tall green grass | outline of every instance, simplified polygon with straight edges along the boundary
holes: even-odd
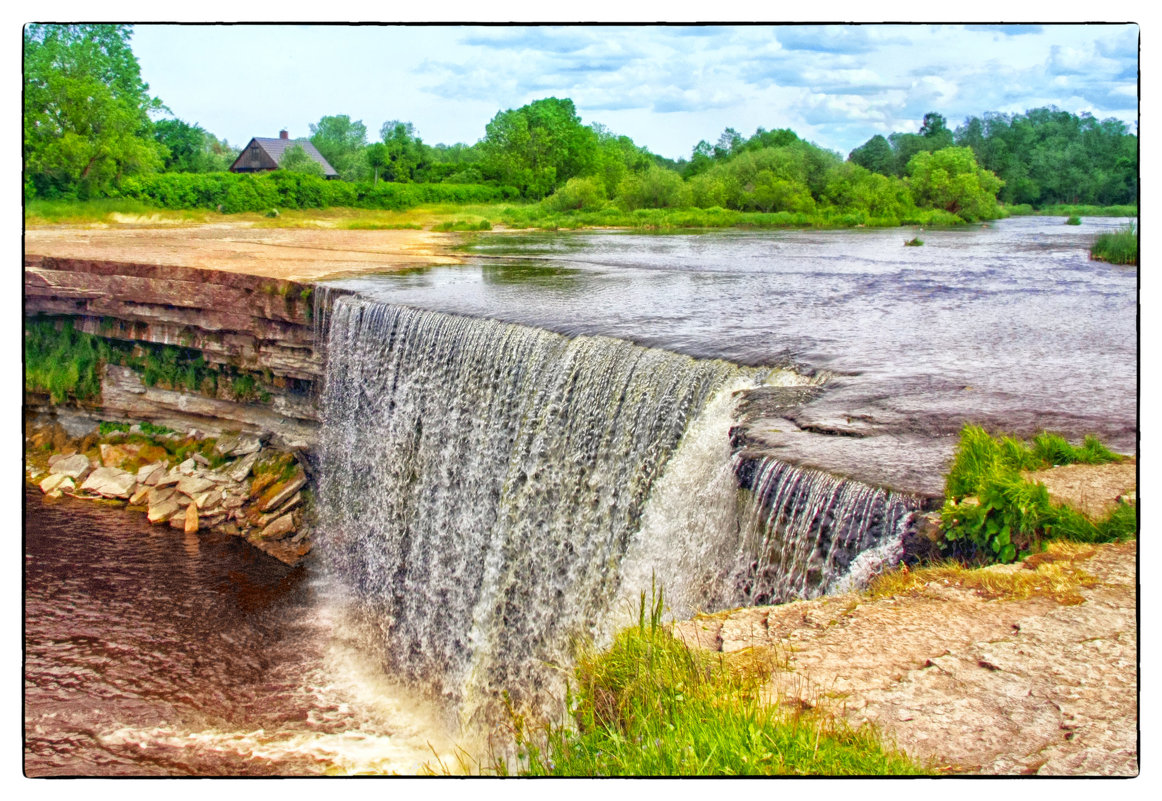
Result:
[[[1092,522],[1075,510],[1051,503],[1046,488],[1023,479],[1022,472],[1046,469],[1056,465],[1109,463],[1124,459],[1090,435],[1077,447],[1058,435],[1041,432],[1028,444],[1012,437],[993,437],[979,426],[964,426],[945,487],[946,500],[942,510],[945,546],[955,557],[976,562],[1008,562],[1039,549],[1045,540],[1063,539],[1087,542],[1112,542],[1135,537],[1137,525],[1136,505],[1120,504],[1107,519]]]
[[[1138,265],[1138,234],[1135,226],[1132,224],[1113,232],[1103,232],[1096,237],[1091,247],[1090,252],[1091,259],[1100,260],[1115,264],[1128,265]]]
[[[26,320],[24,338],[25,390],[48,393],[54,404],[95,399],[100,395],[100,354],[99,338],[76,330],[71,320],[56,321],[49,319]]]
[[[620,633],[608,651],[583,654],[575,670],[576,687],[568,698],[573,713],[570,725],[530,730],[524,720],[515,717],[522,775],[543,776],[908,775],[925,773],[923,766],[884,745],[870,727],[857,729],[818,712],[797,710],[793,712],[762,702],[760,695],[772,666],[731,663],[725,655],[694,652],[673,637],[661,621],[661,593],[648,605],[643,592],[639,624]],[[508,766],[500,762],[498,771],[507,774]]]

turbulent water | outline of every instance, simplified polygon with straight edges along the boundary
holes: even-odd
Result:
[[[331,308],[322,442],[320,542],[332,574],[349,591],[361,625],[370,631],[392,672],[429,685],[464,706],[465,715],[505,689],[517,700],[556,686],[575,644],[590,641],[623,601],[660,578],[687,610],[734,599],[741,551],[728,437],[734,389],[765,382],[806,382],[794,373],[742,368],[720,360],[700,360],[603,337],[568,337],[528,327],[394,306],[355,297],[340,297]],[[664,558],[666,541],[682,541],[680,563]]]

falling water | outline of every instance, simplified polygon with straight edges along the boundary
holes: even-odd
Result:
[[[754,556],[743,582],[741,602],[753,605],[808,598],[861,586],[873,573],[901,559],[903,538],[919,505],[918,499],[812,469],[798,467],[766,456],[747,465],[738,472],[749,475],[751,500],[742,516],[744,551]]]
[[[352,620],[394,676],[428,686],[470,719],[506,690],[517,705],[557,698],[576,644],[608,638],[618,614],[655,581],[665,587],[670,610],[679,615],[756,600],[816,594],[835,585],[862,547],[873,547],[901,525],[903,501],[880,491],[836,479],[833,486],[802,472],[786,487],[784,470],[762,468],[754,494],[779,512],[766,521],[740,520],[729,434],[740,390],[762,384],[811,382],[790,371],[748,369],[720,360],[701,360],[604,337],[568,337],[531,327],[390,305],[354,295],[330,298],[320,475],[320,547],[332,576],[351,597]]]

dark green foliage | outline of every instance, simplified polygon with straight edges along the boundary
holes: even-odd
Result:
[[[597,162],[597,134],[590,128],[582,125],[571,99],[545,98],[519,108],[500,112],[487,124],[485,136],[481,143],[483,158],[481,169],[484,175],[498,183],[517,187],[525,197],[537,199],[547,196],[570,178],[591,173]]]
[[[477,222],[472,222],[464,220],[456,220],[440,223],[434,226],[431,230],[439,232],[466,231],[486,231],[491,230],[492,226],[488,220],[481,220]]]
[[[202,172],[225,171],[236,159],[239,151],[220,141],[197,125],[192,125],[177,119],[163,119],[153,123],[153,137],[166,151],[161,168],[166,172]]]
[[[1136,226],[1132,225],[1114,232],[1105,232],[1098,235],[1095,239],[1090,251],[1091,258],[1116,264],[1131,265],[1138,265],[1138,236]]]
[[[946,550],[956,557],[977,562],[1011,562],[1022,553],[1038,550],[1044,540],[1059,538],[1091,542],[1110,542],[1135,536],[1137,513],[1118,508],[1106,521],[1091,522],[1070,508],[1051,504],[1046,487],[1026,481],[1020,473],[1069,464],[1101,464],[1122,460],[1093,436],[1087,436],[1079,448],[1057,435],[1042,432],[1028,445],[1012,437],[994,438],[978,426],[965,426],[945,485],[946,500],[942,512]]]
[[[99,421],[98,428],[99,435],[103,438],[107,437],[114,432],[121,432],[128,433],[130,428],[130,424],[125,422],[105,421]]]
[[[366,126],[360,121],[351,121],[347,115],[323,116],[318,123],[309,125],[311,133],[310,140],[318,151],[345,181],[366,180],[369,176],[369,170],[362,152],[367,143]]]
[[[265,212],[273,208],[305,209],[338,206],[375,209],[403,210],[425,203],[483,203],[516,197],[516,189],[482,185],[370,183],[352,184],[341,181],[328,181],[316,176],[279,170],[271,173],[258,175],[226,173],[192,174],[170,173],[126,178],[115,192],[118,196],[137,199],[158,207],[174,209],[218,209],[225,213]]]
[[[869,728],[856,729],[818,714],[789,712],[760,700],[761,690],[772,666],[738,666],[728,663],[723,655],[694,652],[675,639],[661,622],[661,596],[648,605],[643,594],[639,624],[620,633],[608,651],[583,655],[575,671],[576,689],[568,695],[574,725],[532,731],[522,716],[512,713],[523,775],[582,776],[866,775],[903,775],[924,773],[922,767],[884,746]],[[506,773],[508,766],[499,762],[497,772]]]
[[[24,198],[32,197],[85,199],[99,196],[126,174],[151,172],[161,167],[165,148],[153,138],[149,112],[164,108],[158,99],[150,97],[129,42],[132,32],[130,26],[97,24],[69,25],[30,24],[24,28],[23,49],[24,73],[23,153],[25,172]]]
[[[76,330],[69,318],[61,321],[40,318],[26,320],[24,338],[25,390],[49,393],[53,403],[59,404],[71,401],[95,400],[100,394],[100,359],[99,338]]]

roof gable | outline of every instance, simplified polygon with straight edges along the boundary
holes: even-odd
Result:
[[[318,151],[308,139],[298,139],[294,140],[278,138],[254,137],[243,150],[231,169],[238,165],[248,155],[253,162],[255,150],[252,146],[257,146],[257,151],[260,155],[259,161],[263,161],[262,168],[275,169],[280,164],[287,150],[296,145],[302,147],[306,154],[323,167],[324,175],[329,176],[338,176],[337,172]]]

